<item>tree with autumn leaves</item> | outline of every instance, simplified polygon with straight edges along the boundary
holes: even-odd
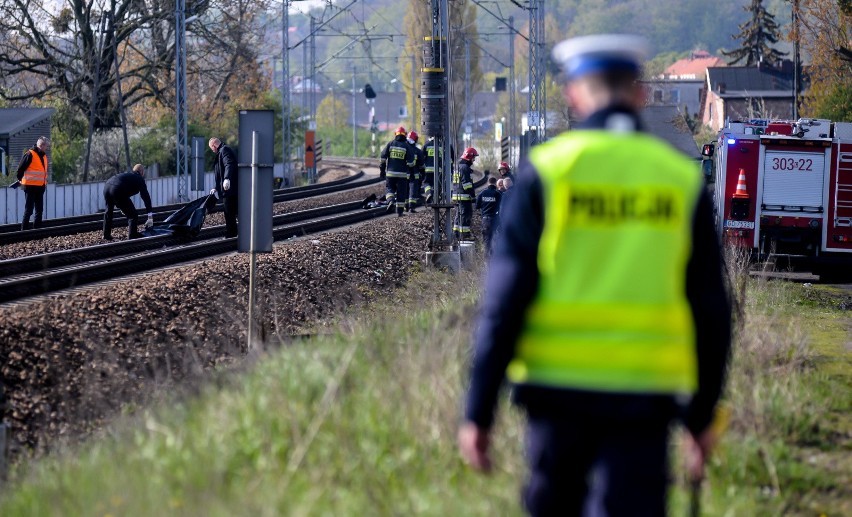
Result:
[[[808,115],[837,121],[852,122],[852,0],[798,0],[794,2],[800,10],[799,36],[803,49],[809,54],[810,62],[806,69],[810,85],[804,96],[804,108]],[[790,38],[796,39],[795,28]]]

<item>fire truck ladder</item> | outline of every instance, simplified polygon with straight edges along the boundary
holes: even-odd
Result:
[[[835,197],[834,223],[836,227],[852,227],[852,152],[839,152],[837,171]]]

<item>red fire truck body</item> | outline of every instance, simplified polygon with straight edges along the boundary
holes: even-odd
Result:
[[[852,123],[841,123],[818,119],[801,119],[797,122],[753,120],[748,122],[730,122],[720,132],[713,154],[715,158],[715,172],[709,179],[713,190],[717,229],[725,242],[749,249],[762,258],[772,254],[811,258],[815,264],[852,264]]]

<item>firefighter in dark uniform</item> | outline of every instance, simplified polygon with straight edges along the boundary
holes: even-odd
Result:
[[[514,182],[515,178],[511,171],[510,165],[506,162],[500,162],[498,169],[499,174],[501,179],[510,178]]]
[[[44,196],[46,189],[49,165],[47,153],[50,149],[50,140],[46,137],[40,137],[33,148],[26,152],[19,163],[16,176],[25,194],[25,201],[23,218],[20,230],[30,230],[30,218],[34,213],[33,228],[40,228],[43,217]]]
[[[419,137],[415,131],[410,131],[408,135],[407,142],[411,147],[416,157],[415,165],[410,169],[409,178],[409,192],[405,210],[414,213],[416,207],[420,201],[420,190],[421,176],[424,172],[424,159],[423,150],[416,145]]]
[[[406,141],[406,131],[404,127],[398,127],[395,132],[395,138],[386,145],[381,154],[380,172],[386,176],[386,199],[388,203],[387,211],[392,212],[395,208],[399,217],[403,215],[405,204],[408,194],[408,179],[410,169],[416,165],[416,157],[412,148]]]
[[[597,515],[665,515],[669,423],[678,416],[685,423],[692,476],[699,476],[715,439],[711,423],[723,383],[730,343],[731,306],[724,285],[720,247],[714,230],[712,205],[695,164],[665,143],[641,131],[638,114],[645,97],[638,82],[647,44],[637,36],[608,35],[579,37],[556,45],[553,56],[568,80],[562,92],[583,122],[576,128],[532,149],[520,168],[514,194],[501,214],[503,231],[491,258],[478,328],[465,416],[458,435],[461,456],[476,469],[490,468],[489,441],[499,389],[505,376],[514,384],[513,398],[527,413],[527,454],[530,476],[523,493],[523,503],[531,515],[579,515],[584,511]]]
[[[111,232],[113,227],[113,216],[114,208],[118,207],[128,220],[129,239],[135,239],[143,236],[138,232],[138,213],[131,199],[135,195],[139,194],[146,208],[148,216],[145,225],[146,229],[153,226],[153,218],[151,198],[144,179],[145,171],[143,164],[136,164],[131,171],[117,174],[106,181],[103,194],[106,206],[103,224],[103,237],[107,240],[112,240]]]
[[[433,196],[433,189],[435,178],[436,149],[434,137],[430,137],[422,150],[424,159],[424,169],[423,186],[425,201],[426,204],[431,204]]]
[[[461,156],[456,170],[453,175],[452,200],[457,203],[457,209],[453,229],[457,237],[461,240],[471,240],[471,226],[473,207],[473,203],[476,198],[472,180],[472,165],[478,153],[474,147],[468,147]]]
[[[502,194],[496,187],[497,179],[494,177],[488,177],[488,186],[477,196],[475,207],[480,210],[481,218],[482,232],[486,253],[490,254],[492,247],[492,239],[499,222],[498,217]]]
[[[209,193],[223,200],[223,205],[226,230],[225,238],[238,237],[238,203],[239,199],[238,188],[239,184],[238,177],[238,164],[236,156],[233,150],[219,139],[214,137],[209,140],[208,146],[216,155],[215,171],[216,187]]]

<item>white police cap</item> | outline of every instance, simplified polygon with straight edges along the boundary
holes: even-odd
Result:
[[[638,74],[643,63],[649,54],[649,45],[647,40],[641,36],[621,34],[605,34],[578,37],[562,41],[554,47],[552,55],[554,59],[560,66],[568,79],[575,79],[587,74],[613,70],[623,70]]]

